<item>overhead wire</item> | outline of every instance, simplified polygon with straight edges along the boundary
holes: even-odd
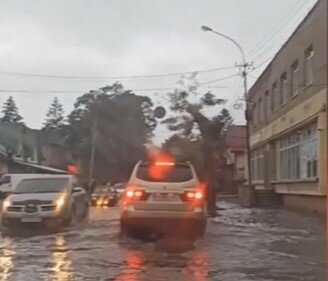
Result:
[[[54,79],[77,80],[87,80],[88,82],[94,80],[100,81],[103,80],[108,80],[139,79],[150,79],[155,78],[172,77],[196,73],[205,73],[223,70],[232,69],[236,66],[226,66],[224,67],[220,67],[208,69],[204,69],[191,71],[179,72],[159,74],[136,75],[126,76],[86,76],[64,75],[41,74],[26,73],[18,72],[0,71],[0,73],[9,75],[25,77],[41,78]]]
[[[293,10],[298,6],[299,2],[296,3],[288,13],[285,17],[286,20],[277,28],[272,31],[269,35],[265,37],[258,43],[253,47],[249,53],[250,56],[254,55],[256,53],[260,50],[264,48],[263,47],[280,33],[280,31],[284,29],[289,23],[295,19],[295,17],[298,13],[300,11],[303,9],[307,2],[307,0],[304,0],[298,8],[295,11]],[[289,14],[294,11],[295,12],[291,15]]]

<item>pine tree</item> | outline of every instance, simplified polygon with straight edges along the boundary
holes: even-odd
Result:
[[[59,101],[57,97],[56,96],[51,104],[45,119],[44,126],[46,128],[51,128],[56,129],[64,125],[64,112],[62,104]]]
[[[2,108],[2,117],[0,118],[0,122],[9,122],[18,123],[23,120],[22,116],[18,114],[18,109],[12,96],[10,96],[4,104]]]

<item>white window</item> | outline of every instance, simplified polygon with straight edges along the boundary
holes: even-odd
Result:
[[[293,97],[299,94],[300,88],[300,78],[299,73],[300,73],[299,69],[298,60],[297,60],[292,64],[291,69],[291,96]]]
[[[305,85],[307,86],[313,83],[314,71],[314,53],[313,48],[311,45],[305,52],[305,65],[304,63],[305,71]]]
[[[255,181],[260,181],[264,180],[264,152],[263,148],[260,148],[253,150],[251,154],[251,166],[252,180]]]
[[[275,82],[272,87],[272,95],[271,99],[272,103],[272,112],[276,111],[279,105],[279,97],[278,93],[277,82]]]
[[[287,101],[287,76],[286,72],[281,75],[280,83],[281,81],[280,86],[280,105],[284,105]]]
[[[296,131],[289,135],[284,137],[279,140],[279,179],[292,179],[313,178],[317,177],[317,131],[315,125],[312,125],[305,128]]]

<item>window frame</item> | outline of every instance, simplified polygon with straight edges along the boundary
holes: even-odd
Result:
[[[310,45],[306,50],[304,54],[304,83],[306,87],[307,87],[313,84],[314,76],[314,52],[313,45]],[[311,75],[307,75],[309,74],[308,71],[310,71]],[[309,78],[309,82],[308,80]],[[309,77],[310,76],[312,77]]]
[[[271,100],[272,104],[272,112],[276,112],[278,110],[279,106],[279,101],[278,84],[276,80],[272,85],[272,91],[271,96],[272,96]]]
[[[307,126],[302,128],[301,128],[286,135],[277,140],[277,165],[279,168],[277,172],[277,177],[279,181],[292,180],[312,180],[318,178],[318,153],[319,147],[318,143],[317,126],[316,124],[311,124]],[[312,143],[315,145],[309,149],[313,149],[311,158],[311,152],[306,153],[305,146],[310,143]],[[298,154],[295,154],[295,148],[297,148],[296,153]],[[287,161],[284,164],[283,161]],[[309,166],[310,168],[310,174],[309,171]],[[292,165],[296,165],[296,167]]]
[[[285,72],[281,75],[280,80],[280,99],[279,101],[280,107],[284,106],[287,102],[288,98],[287,97],[287,91],[288,93],[287,84],[288,80],[287,79],[287,72]]]
[[[291,87],[290,89],[291,97],[293,98],[299,95],[300,87],[300,71],[299,62],[300,61],[296,60],[292,63],[291,67],[291,71],[290,86]],[[295,79],[296,78],[298,79]]]

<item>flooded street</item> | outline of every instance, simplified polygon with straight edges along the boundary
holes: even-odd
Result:
[[[93,208],[88,222],[70,228],[58,233],[44,234],[38,233],[25,237],[2,237],[0,241],[0,280],[112,280],[129,281],[193,280],[197,281],[210,280],[235,281],[261,280],[265,281],[274,280],[303,280],[324,281],[324,238],[323,219],[306,214],[296,213],[282,209],[242,209],[237,204],[221,202],[219,204],[223,209],[220,216],[208,222],[205,238],[192,245],[177,241],[159,241],[155,243],[145,242],[124,238],[120,238],[118,208]]]

